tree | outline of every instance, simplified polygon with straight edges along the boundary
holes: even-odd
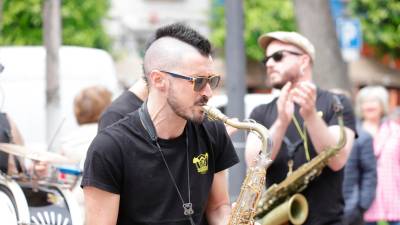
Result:
[[[314,65],[314,80],[320,86],[327,89],[334,88],[341,88],[347,90],[351,87],[347,73],[347,65],[342,61],[337,40],[334,26],[329,9],[329,1],[313,0],[283,0],[279,1],[275,0],[247,0],[244,1],[245,29],[244,33],[247,58],[251,60],[258,60],[262,58],[264,54],[257,43],[258,37],[263,33],[280,30],[289,31],[297,30],[309,38],[316,48],[317,59]],[[213,26],[212,41],[216,47],[223,48],[225,40],[225,21],[223,17],[223,6],[217,4],[213,9],[213,17],[212,28]],[[293,17],[296,13],[296,18]]]
[[[301,33],[309,39],[313,44],[316,50],[316,61],[314,64],[314,81],[320,86],[326,89],[339,88],[344,90],[351,91],[351,85],[349,77],[347,73],[347,65],[343,62],[335,30],[334,22],[330,14],[329,1],[313,0],[294,0],[296,19],[299,31]]]
[[[364,41],[374,48],[379,55],[388,54],[394,58],[400,58],[400,8],[400,1],[396,0],[353,0],[349,2],[349,7],[353,15],[359,17],[361,21]]]
[[[244,37],[246,49],[246,55],[249,60],[260,60],[264,54],[257,43],[257,38],[263,33],[276,30],[285,30],[290,31],[295,30],[295,25],[293,9],[293,5],[291,0],[268,1],[264,0],[248,0],[243,1],[244,7]],[[211,24],[213,30],[211,36],[212,43],[218,48],[223,50],[224,47],[226,31],[225,29],[224,4],[218,4],[218,0],[214,0],[213,3],[214,3],[212,15],[213,16]]]
[[[106,49],[110,48],[110,41],[103,28],[102,24],[102,20],[106,15],[110,5],[108,0],[70,0],[66,1],[62,1],[62,7],[61,11],[62,19],[62,39],[64,45],[76,45],[99,48]],[[3,0],[3,8],[1,26],[0,45],[39,45],[43,44],[43,20],[42,16],[43,4],[44,0],[27,0],[21,1]]]

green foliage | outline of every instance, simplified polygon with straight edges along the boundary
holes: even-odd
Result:
[[[62,17],[62,41],[64,45],[75,45],[99,48],[108,49],[110,45],[110,41],[102,26],[102,19],[106,16],[109,6],[109,0],[68,0],[61,1],[62,5],[61,11]],[[10,0],[3,0],[3,15],[1,23],[0,45],[39,45],[43,44],[43,5],[45,0],[26,0],[22,1]]]
[[[21,1],[3,0],[3,15],[1,23],[1,27],[0,44],[5,45],[9,45],[13,44],[18,45],[29,45],[40,44],[42,37],[42,33],[40,29],[42,25],[42,21],[41,12],[42,11],[41,0],[27,0]]]
[[[361,21],[363,34],[365,42],[374,47],[380,55],[387,53],[395,58],[400,58],[400,0],[352,0],[349,4],[349,8],[353,14],[359,17]]]
[[[279,30],[291,31],[296,29],[295,24],[293,4],[291,0],[248,0],[243,1],[244,7],[244,38],[247,58],[254,60],[259,60],[263,57],[263,53],[257,43],[257,40],[260,35],[267,32]],[[213,0],[214,4],[212,17],[212,30],[211,39],[214,45],[218,48],[223,49],[224,47],[226,31],[225,30],[225,26],[224,5],[216,5],[217,0]]]

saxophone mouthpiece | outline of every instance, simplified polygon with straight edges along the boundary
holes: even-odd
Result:
[[[229,118],[223,114],[219,109],[206,105],[204,105],[202,106],[204,110],[207,115],[207,117],[211,120],[220,120],[224,122],[224,121]]]

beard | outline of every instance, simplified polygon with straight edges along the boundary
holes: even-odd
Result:
[[[205,117],[203,110],[198,110],[196,106],[201,106],[205,105],[208,101],[208,97],[203,95],[199,97],[191,107],[187,107],[183,106],[177,97],[176,92],[172,91],[172,87],[169,91],[167,101],[168,104],[175,114],[184,119],[189,120],[196,123],[202,123]]]
[[[280,79],[275,81],[271,80],[270,84],[271,84],[272,87],[278,89],[282,89],[285,84],[289,82],[292,82],[292,84],[297,82],[299,78],[299,73],[298,73],[296,68],[291,68],[282,72],[273,71],[270,73],[268,73],[269,78],[271,75],[269,74],[274,73],[279,73]]]
[[[283,88],[283,86],[287,83],[284,81],[281,81],[277,82],[271,82],[272,87],[276,89],[280,89],[279,90]]]

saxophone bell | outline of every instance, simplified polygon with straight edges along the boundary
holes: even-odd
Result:
[[[264,217],[258,221],[261,225],[278,224],[283,224],[289,221],[295,225],[299,225],[304,223],[307,218],[308,214],[308,204],[306,199],[303,195],[299,194],[295,194],[288,200],[283,203],[277,207],[269,213]]]

